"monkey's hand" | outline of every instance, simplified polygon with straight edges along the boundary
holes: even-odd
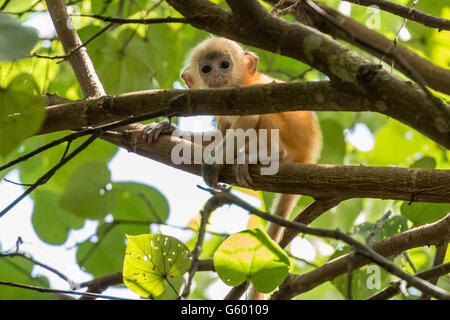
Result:
[[[143,130],[143,134],[145,141],[146,141],[150,144],[151,144],[157,141],[160,135],[168,135],[174,133],[172,132],[176,130],[176,128],[169,120],[165,120],[158,123],[151,123],[145,126]]]

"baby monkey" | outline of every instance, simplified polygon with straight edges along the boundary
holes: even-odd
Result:
[[[236,42],[223,38],[212,37],[205,40],[196,46],[189,55],[187,65],[181,75],[182,78],[190,89],[234,87],[269,83],[282,81],[258,72],[258,57],[254,54],[245,50]],[[322,136],[316,116],[312,112],[306,111],[289,112],[239,116],[216,116],[215,120],[218,129],[224,138],[220,146],[225,151],[225,141],[230,138],[226,129],[253,129],[257,130],[266,129],[268,133],[273,129],[278,129],[279,139],[278,143],[280,163],[315,163],[319,157],[322,144]],[[298,201],[299,196],[292,194],[282,194],[275,210],[274,214],[286,219]],[[217,188],[219,175],[223,165],[216,163],[210,164],[202,163],[202,177],[209,186]],[[246,187],[251,186],[252,180],[248,171],[248,161],[243,164],[234,164],[234,170],[238,183]],[[159,135],[168,131],[168,126],[155,124],[148,127],[145,134],[149,142],[155,141]],[[268,233],[275,241],[279,241],[281,234],[281,227],[271,223]],[[235,149],[248,148],[247,144],[241,146],[237,145]]]

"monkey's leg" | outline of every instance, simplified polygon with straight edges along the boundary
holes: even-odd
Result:
[[[203,179],[207,185],[214,188],[218,188],[218,179],[220,172],[224,165],[222,164],[231,158],[234,159],[234,163],[228,163],[235,165],[237,154],[242,149],[247,150],[245,136],[246,130],[251,129],[257,130],[256,129],[260,120],[260,115],[251,115],[249,116],[242,116],[238,117],[226,132],[225,136],[215,150],[213,158],[209,159],[204,159],[201,170]],[[251,179],[248,174],[248,163],[246,168],[245,164],[241,170],[244,170],[242,175],[239,178],[243,177],[242,183]],[[232,142],[231,147],[227,146],[227,142]],[[242,136],[239,137],[240,133]]]
[[[234,174],[239,185],[243,186],[244,187],[251,187],[253,180],[250,175],[249,172],[248,167],[250,162],[248,153],[246,151],[245,156],[245,158],[244,163],[240,164],[238,163],[234,164],[233,167]]]

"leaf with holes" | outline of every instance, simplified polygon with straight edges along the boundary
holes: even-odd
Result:
[[[241,284],[246,280],[250,280],[258,291],[264,293],[268,293],[272,291],[283,282],[287,275],[290,267],[290,261],[287,255],[265,232],[258,228],[240,232],[232,235],[225,240],[214,254],[214,266],[220,278],[227,284],[233,286],[237,286]]]
[[[189,270],[191,263],[189,256],[188,258],[189,251],[186,245],[175,238],[159,234],[145,234],[137,236],[127,236],[128,240],[128,245],[125,254],[123,270],[123,277],[125,285],[134,292],[145,298],[152,296],[158,296],[163,293],[165,284],[176,290],[172,283],[175,278],[180,277]]]

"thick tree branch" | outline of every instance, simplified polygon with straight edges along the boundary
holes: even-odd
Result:
[[[321,215],[327,211],[335,207],[346,198],[341,198],[330,198],[316,199],[307,207],[292,220],[295,222],[302,223],[308,225]],[[294,230],[290,229],[284,229],[284,232],[281,237],[279,244],[283,249],[296,237],[298,233]]]
[[[331,111],[378,111],[375,105],[370,103],[367,99],[358,97],[341,91],[336,88],[328,81],[312,82],[277,83],[234,88],[214,89],[179,90],[169,90],[161,89],[127,93],[114,96],[104,96],[97,99],[74,101],[58,105],[47,107],[46,118],[40,133],[47,133],[62,130],[101,125],[133,116],[138,116],[161,111],[165,111],[167,116],[218,115],[239,115],[302,110]]]
[[[255,19],[248,20],[249,23],[240,24],[236,22],[237,17],[233,16],[230,12],[206,0],[166,0],[171,5],[188,19],[193,26],[216,34],[305,62],[320,71],[328,75],[333,82],[342,90],[355,95],[361,95],[373,101],[379,110],[386,114],[398,119],[400,110],[414,114],[420,113],[424,115],[406,123],[413,126],[429,137],[436,135],[446,136],[440,143],[448,147],[450,143],[450,107],[435,104],[435,100],[430,98],[420,87],[407,83],[399,77],[373,64],[365,58],[319,32],[301,24],[287,21],[271,15],[263,10],[252,10],[252,15]],[[237,6],[246,6],[249,2],[242,2],[232,1]],[[425,127],[434,127],[433,133],[427,131]]]
[[[420,56],[411,50],[401,44],[397,43],[394,51],[392,40],[377,32],[329,7],[325,3],[319,2],[315,2],[324,12],[333,18],[346,32],[344,32],[318,14],[308,6],[303,6],[301,10],[288,10],[297,20],[314,27],[322,32],[343,40],[362,49],[383,60],[404,74],[409,74],[408,70],[404,69],[403,65],[398,63],[394,63],[394,59],[391,54],[385,54],[389,51],[393,51],[394,55],[400,57],[413,69],[422,76],[426,83],[435,90],[448,94],[450,94],[450,71],[437,66],[430,61]],[[285,6],[292,6],[296,0],[285,0]],[[278,0],[265,0],[272,4],[276,4]]]
[[[313,82],[276,83],[235,88],[184,90],[166,90],[162,89],[128,93],[115,96],[106,96],[95,99],[76,101],[47,107],[46,119],[39,133],[47,133],[56,131],[101,125],[133,116],[139,116],[151,113],[160,112],[169,116],[218,115],[243,115],[302,110],[329,111],[371,111],[391,115],[386,106],[379,101],[372,102],[368,99],[347,93],[335,87],[328,81]],[[395,109],[395,118],[424,133],[432,139],[450,149],[450,133],[437,130],[434,119],[424,123],[418,120],[429,118],[430,112],[424,109],[419,109],[412,113],[407,109]]]
[[[420,23],[428,27],[435,28],[442,30],[450,30],[450,20],[434,16],[409,7],[398,4],[391,1],[379,0],[343,0],[349,2],[363,6],[376,6],[385,11],[393,14],[407,19],[413,21]]]
[[[438,243],[448,235],[450,231],[450,214],[444,218],[434,223],[415,228],[402,233],[398,234],[374,244],[372,248],[382,256],[387,257],[398,254],[409,249]],[[294,276],[286,280],[274,294],[272,299],[289,299],[297,295],[305,292],[327,281],[331,281],[336,277],[347,272],[349,255],[347,254],[337,258],[314,270],[305,274]],[[355,269],[370,263],[370,261],[358,255],[354,259],[353,265]]]
[[[450,198],[450,170],[442,170],[412,169],[389,167],[345,166],[327,165],[296,164],[280,165],[280,171],[275,175],[260,175],[259,166],[255,165],[250,166],[249,172],[254,182],[252,187],[256,190],[263,190],[272,192],[295,193],[321,198],[369,198],[392,199],[408,201],[441,202],[448,202]],[[197,146],[194,150],[194,144],[189,141],[169,136],[161,136],[155,144],[149,144],[142,139],[142,125],[136,125],[136,131],[130,131],[124,134],[106,133],[103,138],[128,150],[190,173],[200,175],[201,164],[197,164],[192,160],[191,164],[185,164],[175,165],[171,159],[173,147],[182,142],[185,149],[191,148],[192,156],[200,150]],[[218,180],[228,184],[237,185],[231,166],[226,165]]]

